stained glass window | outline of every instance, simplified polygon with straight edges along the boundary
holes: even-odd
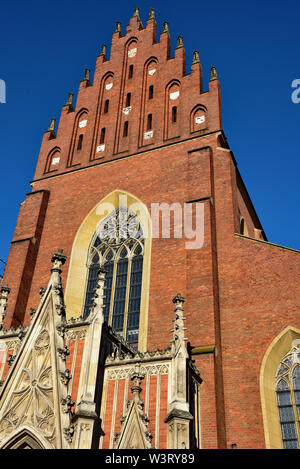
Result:
[[[299,449],[299,441],[300,429],[299,425],[300,419],[300,350],[298,341],[294,341],[291,349],[288,354],[284,357],[279,366],[276,376],[276,389],[278,409],[282,435],[283,447],[286,449]]]
[[[99,266],[103,266],[106,270],[104,307],[103,312],[105,321],[118,333],[134,346],[137,346],[138,341],[143,271],[144,237],[142,226],[136,214],[126,208],[120,207],[112,212],[100,225],[92,240],[89,250],[87,264],[89,270],[88,275],[84,312],[84,317],[88,316],[90,312]]]

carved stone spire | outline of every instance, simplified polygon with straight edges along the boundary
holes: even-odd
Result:
[[[2,327],[3,321],[5,317],[6,310],[8,298],[9,292],[10,294],[10,289],[7,284],[3,286],[1,286],[0,291],[0,330]]]
[[[144,412],[144,405],[140,397],[140,395],[142,390],[141,383],[144,378],[144,374],[141,372],[140,363],[137,363],[133,372],[131,375],[132,386],[131,387],[132,397],[128,404],[125,416],[121,417],[121,430],[115,439],[115,449],[122,449],[128,448],[135,449],[148,449],[152,448],[152,435],[148,428],[148,419]]]
[[[86,68],[85,70],[85,74],[83,79],[84,81],[88,81],[89,83],[90,79],[90,69]]]
[[[67,107],[68,111],[68,112],[72,112],[74,110],[73,107],[73,93],[69,93],[68,96],[65,106]]]
[[[195,50],[193,53],[193,58],[192,65],[195,64],[200,63],[200,60],[199,51]]]
[[[104,293],[105,285],[105,280],[106,270],[102,267],[100,267],[97,274],[98,275],[97,280],[96,286],[94,290],[93,301],[93,305],[91,309],[91,312],[95,312],[101,309],[103,315]]]
[[[50,123],[48,129],[49,132],[54,132],[55,130],[55,123],[56,119],[55,118],[51,118]]]
[[[137,7],[136,6],[133,14],[133,17],[138,17],[136,18],[140,19],[139,12],[139,8]]]
[[[69,93],[68,96],[66,103],[66,105],[71,106],[73,105],[73,93]]]
[[[100,56],[103,56],[106,60],[107,46],[105,44],[103,44],[101,49]]]
[[[187,367],[188,353],[185,344],[186,340],[184,322],[185,318],[183,314],[184,311],[183,306],[185,299],[178,293],[173,300],[175,307],[174,311],[175,315],[173,321],[174,323],[172,345],[172,369],[171,373],[172,377],[171,398],[168,404],[168,413],[165,421],[168,426],[168,448],[173,449],[189,449],[189,421],[193,418],[189,411],[189,405],[187,397]]]
[[[117,21],[116,23],[116,27],[114,32],[117,33],[121,33],[121,22]]]
[[[59,276],[62,271],[61,271],[60,267],[65,264],[66,260],[66,257],[62,255],[63,251],[62,249],[59,249],[57,253],[54,253],[51,259],[51,261],[53,264],[53,268],[51,269],[52,275],[52,280],[55,280],[55,283],[61,283],[60,277]]]
[[[77,406],[73,421],[77,423],[77,428],[84,428],[83,432],[77,432],[76,441],[76,447],[80,447],[84,449],[91,449],[93,433],[93,425],[92,423],[99,420],[96,410],[95,395],[95,391],[97,387],[98,370],[100,350],[103,342],[102,335],[102,327],[104,320],[103,312],[104,292],[105,270],[101,267],[98,271],[98,277],[95,290],[94,289],[93,305],[87,319],[90,323],[90,327],[88,333],[88,339],[89,346],[86,353],[83,358],[83,362],[82,366],[85,371],[82,381],[81,388],[81,394],[80,401]]]
[[[182,36],[178,36],[177,41],[176,49],[183,48],[184,46],[183,40]]]
[[[154,8],[150,8],[149,14],[148,21],[150,20],[154,20],[156,19],[155,16],[155,12]]]
[[[140,385],[144,377],[140,370],[140,364],[136,364],[134,371],[131,376],[132,385],[131,388],[132,396],[132,400],[137,403],[140,403],[140,394],[142,390],[142,389]]]
[[[172,342],[174,348],[177,349],[177,347],[186,341],[185,334],[184,320],[186,319],[183,314],[184,311],[183,306],[185,299],[178,293],[173,300],[173,302],[175,305],[175,316],[173,320],[174,324],[174,328],[172,329],[173,333],[173,338],[171,342]]]
[[[218,76],[217,71],[215,66],[212,66],[210,72],[210,80],[208,81],[218,80]]]
[[[66,257],[62,255],[63,250],[59,249],[57,253],[53,254],[51,261],[53,263],[53,267],[51,270],[51,281],[55,296],[54,301],[55,306],[57,315],[61,317],[61,320],[64,320],[65,314],[65,308],[63,291],[61,277],[60,275],[62,271],[60,267],[66,263]]]
[[[169,34],[169,26],[167,21],[166,20],[163,24],[162,34],[165,33]]]

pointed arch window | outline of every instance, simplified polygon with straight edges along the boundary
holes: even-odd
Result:
[[[298,449],[300,440],[300,347],[300,341],[297,340],[293,342],[291,349],[281,362],[276,375],[276,388],[277,402],[282,435],[283,447],[286,449]]]
[[[89,250],[87,264],[89,269],[84,310],[84,317],[88,316],[92,303],[93,295],[96,284],[99,266],[103,266],[106,271],[104,309],[104,320],[117,332],[133,345],[137,346],[138,340],[141,299],[144,247],[144,234],[142,226],[136,214],[124,207],[120,207],[112,212],[100,225],[92,240]]]

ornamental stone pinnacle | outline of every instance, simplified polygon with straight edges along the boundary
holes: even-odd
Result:
[[[71,106],[72,106],[73,102],[73,93],[69,93],[68,96],[66,103],[66,105]]]
[[[140,19],[139,12],[139,8],[137,7],[136,6],[133,14],[133,17],[136,17]]]
[[[121,33],[121,22],[117,21],[116,23],[116,27],[114,32],[117,33]]]
[[[84,76],[83,81],[88,81],[89,83],[90,79],[90,69],[86,68],[85,71],[85,72]]]
[[[164,33],[168,33],[169,35],[169,26],[167,21],[166,20],[163,24],[162,34]]]
[[[195,64],[200,63],[200,60],[199,51],[195,50],[193,53],[193,58],[192,65]]]
[[[66,257],[62,255],[63,251],[62,249],[59,249],[57,253],[54,253],[51,259],[51,261],[54,265],[52,270],[51,268],[51,271],[54,271],[54,269],[59,269],[60,271],[60,267],[65,264],[66,260]]]
[[[2,326],[3,320],[4,320],[7,306],[8,296],[10,292],[10,289],[7,284],[0,288],[0,327]]]
[[[211,81],[218,80],[218,76],[217,71],[215,66],[212,66],[210,72],[210,80],[208,81]]]
[[[103,267],[100,267],[97,274],[97,280],[96,287],[94,290],[94,294],[92,299],[93,303],[93,305],[91,309],[91,312],[95,312],[98,308],[102,308],[103,310],[104,295],[104,291],[105,285],[104,287],[106,271]]]
[[[175,305],[175,317],[173,318],[174,326],[172,330],[173,334],[173,338],[171,341],[174,349],[181,346],[187,339],[185,336],[186,327],[184,327],[184,320],[186,319],[183,315],[184,309],[182,304],[186,301],[179,292],[172,301]]]
[[[106,44],[103,44],[101,49],[100,56],[104,56],[102,57],[106,58],[107,48]]]
[[[150,8],[148,20],[153,20],[157,19],[155,17],[155,12],[154,8]]]
[[[177,41],[176,49],[183,48],[184,46],[183,40],[182,36],[178,36]]]
[[[140,370],[140,365],[138,362],[135,367],[134,371],[131,376],[132,385],[131,387],[131,391],[133,396],[132,399],[137,403],[141,402],[140,401],[140,394],[142,390],[141,386],[140,385],[143,379],[144,379],[144,375]]]
[[[55,118],[51,118],[50,123],[48,128],[48,132],[54,132],[55,130],[55,123],[56,119]]]

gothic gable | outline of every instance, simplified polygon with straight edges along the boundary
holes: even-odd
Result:
[[[64,393],[65,360],[63,340],[58,330],[63,317],[63,306],[59,267],[64,258],[59,253],[60,259],[53,257],[54,266],[49,284],[37,310],[34,314],[30,325],[15,357],[1,389],[0,402],[0,447],[5,447],[16,433],[25,428],[30,429],[37,439],[45,442],[43,446],[50,448],[57,448],[64,447],[65,443],[62,434],[64,426],[68,421],[66,414],[61,407],[62,399],[66,397]]]
[[[144,405],[140,398],[141,389],[140,384],[144,376],[141,374],[139,365],[137,365],[131,377],[133,383],[131,388],[132,394],[132,399],[128,403],[126,415],[121,419],[122,425],[120,434],[116,436],[116,449],[148,449],[152,447],[151,441],[153,437],[148,429],[148,419],[143,410]]]

